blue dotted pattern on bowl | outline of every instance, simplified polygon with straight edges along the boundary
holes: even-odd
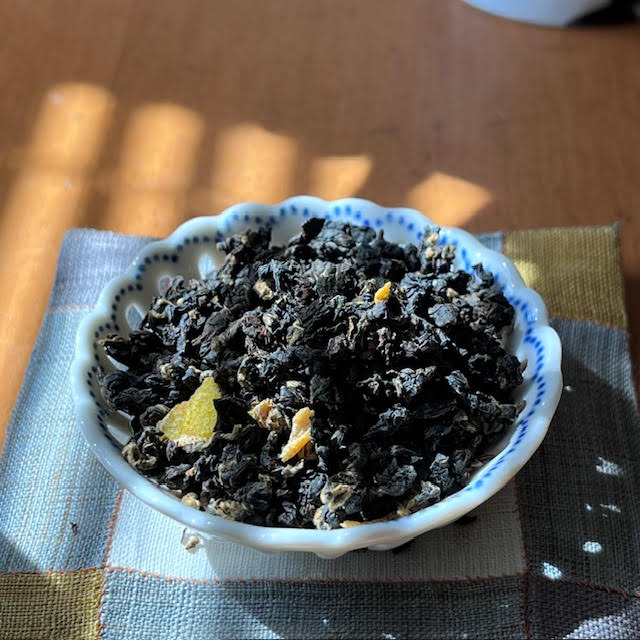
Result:
[[[535,397],[533,403],[523,416],[519,418],[516,429],[516,437],[512,444],[497,458],[493,460],[490,466],[484,473],[485,479],[491,476],[504,462],[507,457],[513,454],[525,436],[529,426],[530,419],[543,400],[547,388],[546,383],[542,377],[542,367],[545,357],[545,351],[542,341],[533,335],[533,327],[536,321],[536,317],[527,303],[516,296],[506,293],[504,284],[499,288],[504,292],[506,297],[516,310],[516,314],[523,318],[526,326],[524,343],[532,345],[536,352],[535,369],[531,380],[535,386]],[[459,251],[459,256],[462,262],[464,270],[469,272],[473,271],[473,265],[467,251],[464,247]],[[439,243],[444,244],[448,243],[458,248],[458,241],[447,238],[446,234],[441,234]],[[465,492],[470,490],[482,488],[484,479],[479,479],[464,489]],[[499,285],[499,275],[494,273],[494,281]]]
[[[533,404],[519,420],[516,429],[516,437],[512,444],[497,458],[492,461],[490,466],[484,473],[484,478],[490,477],[504,462],[506,458],[514,453],[526,434],[531,417],[544,398],[546,384],[541,375],[545,354],[542,341],[533,335],[533,329],[536,319],[526,303],[515,296],[506,295],[508,299],[526,323],[524,342],[533,346],[536,352],[535,371],[531,379],[535,385],[535,398]],[[343,207],[336,205],[321,212],[313,212],[316,216],[364,225],[380,229],[385,222],[404,226],[418,243],[423,236],[424,230],[416,227],[415,222],[404,215],[393,211],[388,211],[383,216],[363,217],[362,211],[347,204]],[[275,226],[288,216],[302,220],[311,216],[312,212],[307,207],[300,209],[292,203],[287,207],[280,207],[278,216],[272,216],[242,214],[235,212],[226,217],[224,224],[225,233],[230,232],[234,223],[253,223],[270,228]],[[153,262],[165,262],[178,263],[185,246],[218,242],[225,238],[219,230],[212,236],[193,236],[184,239],[182,244],[176,245],[174,253],[153,253],[136,266],[136,291],[143,291],[142,275]],[[105,420],[107,414],[98,401],[95,392],[97,382],[95,377],[98,370],[95,366],[87,374],[87,385],[93,389],[89,392],[98,409],[96,416],[100,427],[117,449],[121,450],[121,445],[114,440],[108,430]],[[120,328],[115,323],[118,306],[127,292],[122,288],[111,306],[113,327],[116,332]],[[467,251],[464,247],[458,253],[465,271],[473,272],[473,266]],[[483,479],[479,479],[469,485],[462,491],[450,496],[451,501],[459,494],[483,487]],[[458,248],[458,242],[441,233],[439,243],[452,245]],[[111,330],[112,324],[107,323],[94,333],[97,341],[101,334]],[[97,351],[94,356],[97,363],[100,359]],[[495,281],[499,283],[498,274],[494,274]],[[129,285],[128,290],[133,292],[134,286]],[[98,344],[94,341],[93,348],[97,350]]]
[[[536,320],[529,311],[527,304],[515,296],[507,296],[512,305],[521,313],[527,325],[525,332],[524,342],[533,346],[536,352],[535,369],[531,380],[535,387],[535,397],[532,404],[520,419],[516,427],[516,438],[510,445],[498,458],[493,460],[490,467],[484,472],[484,478],[490,477],[504,462],[507,457],[513,454],[527,433],[531,417],[542,402],[547,388],[546,383],[541,374],[545,355],[545,351],[542,341],[533,335],[533,326]],[[484,480],[480,479],[465,488],[465,492],[475,488],[481,488]]]

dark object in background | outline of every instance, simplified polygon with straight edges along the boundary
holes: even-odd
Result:
[[[640,19],[640,5],[639,0],[464,0],[469,4],[479,9],[499,16],[503,18],[549,27],[591,26],[625,24]]]
[[[227,254],[223,266],[205,280],[174,278],[164,296],[155,298],[140,327],[126,338],[111,334],[102,343],[108,355],[128,368],[101,376],[102,395],[113,408],[130,414],[134,436],[122,452],[130,463],[148,477],[182,497],[185,503],[224,517],[259,525],[329,529],[411,514],[438,501],[465,486],[483,451],[515,420],[518,410],[513,401],[513,391],[522,381],[519,361],[502,348],[502,336],[512,325],[515,311],[480,264],[473,275],[454,268],[455,247],[439,244],[437,230],[426,231],[419,247],[392,243],[369,227],[309,219],[285,247],[271,246],[270,230],[262,229],[231,237],[217,246]],[[190,398],[204,379],[213,376],[223,394],[215,403],[218,417],[211,440],[183,447],[165,437],[160,422],[173,406]],[[290,455],[285,455],[303,414],[306,420],[308,438]]]
[[[640,1],[636,0],[609,0],[604,6],[589,13],[571,22],[569,26],[589,26],[622,24],[634,22],[640,20]]]

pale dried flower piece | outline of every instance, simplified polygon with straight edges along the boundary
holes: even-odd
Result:
[[[280,410],[275,404],[272,399],[268,398],[256,404],[248,413],[258,424],[262,428],[280,433],[287,424],[287,420]]]
[[[169,363],[164,363],[159,366],[159,372],[163,379],[167,380],[171,380],[171,369]]]
[[[334,512],[343,506],[351,498],[353,491],[353,487],[345,483],[338,483],[331,485],[326,483],[321,492],[320,497],[322,504],[326,504],[330,512]]]
[[[122,454],[130,465],[135,466],[140,458],[140,454],[139,449],[135,441],[132,440],[124,446],[122,450]]]
[[[197,494],[192,492],[186,494],[181,498],[181,502],[186,505],[199,510],[200,504]]]
[[[440,487],[429,481],[422,481],[419,493],[415,495],[405,502],[399,505],[397,509],[397,515],[403,517],[414,513],[436,502],[440,499],[441,491]]]
[[[374,298],[374,302],[379,303],[387,300],[390,294],[391,290],[391,283],[392,282],[388,281],[375,292]]]
[[[282,476],[286,478],[290,478],[295,476],[299,472],[304,469],[305,458],[300,458],[296,464],[291,464],[287,465],[282,468]]]
[[[272,399],[266,398],[255,405],[248,413],[258,424],[261,428],[266,428],[266,423],[269,412],[274,409],[275,406]]]
[[[214,500],[210,505],[212,512],[216,515],[233,520],[240,520],[245,514],[247,510],[245,506],[241,503],[233,500]]]
[[[325,522],[324,517],[326,509],[326,506],[322,506],[315,509],[312,520],[315,528],[319,530],[326,530],[331,527]]]
[[[185,528],[182,533],[181,539],[181,543],[186,551],[193,553],[200,545],[202,541],[200,537],[195,533]]]
[[[184,543],[184,546],[187,551],[192,551],[197,548],[201,541],[199,537],[195,535],[190,535]]]
[[[259,280],[254,284],[253,289],[258,296],[263,300],[267,301],[272,300],[275,294],[269,286],[268,283],[263,280]]]
[[[315,412],[308,407],[304,407],[293,416],[291,433],[288,441],[283,448],[280,454],[281,461],[285,462],[292,458],[302,450],[311,440],[311,421]]]
[[[293,345],[297,343],[301,340],[304,335],[304,328],[297,317],[287,331],[287,342],[289,345]]]

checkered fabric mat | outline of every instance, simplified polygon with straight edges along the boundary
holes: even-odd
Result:
[[[218,640],[226,638],[375,638],[391,640],[410,638],[640,638],[640,425],[632,382],[616,227],[521,232],[483,236],[481,240],[511,256],[527,280],[546,299],[564,347],[565,392],[546,440],[514,481],[476,511],[476,521],[429,532],[401,552],[354,552],[331,562],[301,553],[266,555],[223,542],[188,553],[181,542],[183,528],[123,492],[92,456],[75,424],[68,380],[76,329],[107,280],[123,271],[147,239],[87,230],[69,231],[63,244],[50,303],[9,428],[0,467],[0,639]]]

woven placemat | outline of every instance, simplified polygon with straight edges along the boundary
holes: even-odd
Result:
[[[384,638],[640,638],[640,546],[639,423],[631,371],[616,227],[490,234],[480,239],[508,254],[547,302],[563,346],[565,392],[546,440],[514,481],[476,511],[476,521],[426,533],[401,553],[354,552],[331,562],[298,553],[268,556],[223,541],[190,554],[181,543],[182,526],[161,516],[119,488],[96,461],[75,426],[68,380],[76,329],[108,279],[123,271],[147,239],[89,230],[69,231],[62,246],[54,290],[10,424],[0,466],[0,638],[28,640],[97,638],[127,640],[253,638]]]

